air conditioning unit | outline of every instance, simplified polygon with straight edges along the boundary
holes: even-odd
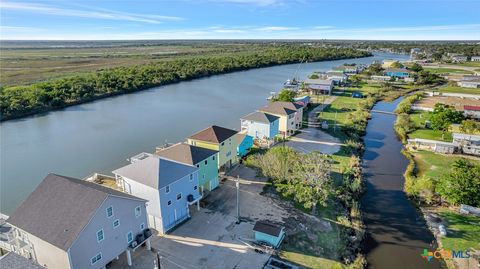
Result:
[[[133,248],[137,247],[138,244],[137,241],[132,241],[134,242],[131,242],[130,246]]]
[[[192,194],[189,194],[187,197],[187,201],[189,202],[193,202],[194,200],[194,198]]]

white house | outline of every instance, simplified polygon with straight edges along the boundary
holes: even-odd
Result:
[[[464,115],[468,117],[471,117],[476,119],[480,119],[480,106],[473,106],[465,105],[464,108]]]
[[[480,88],[480,78],[476,79],[474,79],[462,80],[458,82],[457,81],[458,86],[468,88]]]
[[[15,253],[36,261],[39,265],[52,269],[100,269],[125,252],[128,264],[132,266],[132,259],[131,252],[135,250],[137,246],[145,243],[149,249],[151,232],[147,229],[146,200],[87,181],[53,174],[49,174],[6,221],[15,229],[16,238],[12,243],[12,248]]]
[[[241,119],[241,132],[246,132],[255,139],[264,140],[273,140],[274,138],[279,132],[280,117],[262,112],[257,111],[244,116]]]
[[[471,61],[476,62],[480,62],[480,56],[472,56],[471,59]]]
[[[194,166],[167,159],[156,155],[149,154],[145,154],[145,157],[137,160],[128,165],[113,171],[119,185],[122,186],[125,192],[139,197],[148,201],[147,208],[148,218],[150,227],[154,228],[162,234],[167,232],[174,227],[190,217],[189,206],[199,202],[201,197],[199,190],[198,168]]]

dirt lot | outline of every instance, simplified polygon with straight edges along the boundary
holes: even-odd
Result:
[[[330,222],[313,217],[296,209],[288,203],[280,200],[271,195],[260,195],[267,180],[255,178],[255,171],[240,165],[218,188],[210,193],[203,201],[203,206],[198,212],[195,208],[191,208],[192,218],[164,237],[155,236],[152,241],[152,247],[159,252],[162,257],[162,269],[193,268],[262,268],[271,255],[256,253],[239,240],[253,239],[253,227],[256,220],[267,220],[285,226],[287,235],[301,231],[314,235],[319,232],[326,232],[332,230]],[[134,267],[128,267],[123,256],[107,268],[151,268],[156,254],[143,249],[133,254]],[[236,225],[236,190],[234,181],[238,174],[240,181],[240,208],[241,222]]]
[[[416,106],[424,108],[433,109],[436,103],[440,103],[449,105],[454,106],[456,110],[461,111],[465,110],[464,109],[463,105],[470,105],[474,106],[479,104],[479,101],[472,98],[449,97],[448,97],[434,96],[429,96],[414,104]]]

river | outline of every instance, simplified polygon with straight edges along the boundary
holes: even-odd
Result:
[[[368,264],[370,268],[402,269],[407,268],[440,268],[437,258],[428,262],[422,257],[423,249],[434,250],[435,245],[430,245],[435,239],[427,227],[422,215],[412,204],[403,191],[404,181],[403,175],[409,162],[401,153],[402,145],[397,138],[393,128],[396,116],[392,115],[374,112],[367,126],[365,138],[365,152],[363,157],[364,165],[364,176],[366,180],[367,190],[361,201],[365,224],[367,225],[367,235],[365,243]],[[393,102],[378,102],[372,109],[382,111],[393,112],[402,98],[399,98]]]
[[[264,105],[270,92],[281,88],[284,81],[292,77],[298,68],[298,63],[250,70],[220,75],[158,87],[136,93],[117,96],[21,119],[2,122],[0,126],[0,169],[0,209],[2,213],[10,214],[42,180],[48,173],[53,172],[74,177],[83,178],[94,172],[107,173],[127,163],[126,159],[142,151],[152,152],[157,145],[182,141],[191,134],[213,124],[239,129],[240,117]],[[315,71],[326,71],[333,67],[346,63],[368,64],[375,60],[391,59],[406,60],[408,55],[376,53],[373,57],[333,61],[315,62],[303,64],[298,72],[298,77],[303,78]]]

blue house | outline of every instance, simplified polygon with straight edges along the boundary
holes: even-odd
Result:
[[[243,157],[248,154],[250,150],[253,145],[253,137],[250,136],[245,133],[239,133],[236,135],[237,149],[237,156],[241,157],[239,158]]]
[[[266,243],[271,246],[275,248],[279,247],[282,241],[285,236],[285,232],[283,227],[264,221],[257,221],[255,224],[253,229],[255,234],[255,241],[260,242]]]
[[[353,92],[352,94],[352,98],[363,98],[363,94],[360,92]]]
[[[384,71],[384,75],[387,76],[398,78],[405,78],[410,76],[410,71],[406,69],[389,68]]]
[[[153,154],[143,153],[141,158],[131,158],[132,163],[113,171],[118,184],[122,187],[123,191],[148,201],[147,205],[148,221],[149,226],[157,230],[160,234],[164,234],[179,224],[187,220],[190,216],[190,206],[196,203],[199,210],[199,201],[202,197],[199,192],[198,168],[194,166],[171,160]]]
[[[280,118],[274,115],[268,114],[262,112],[256,111],[245,116],[241,118],[241,132],[246,132],[247,134],[255,139],[265,140],[273,140],[275,136],[279,133]]]

